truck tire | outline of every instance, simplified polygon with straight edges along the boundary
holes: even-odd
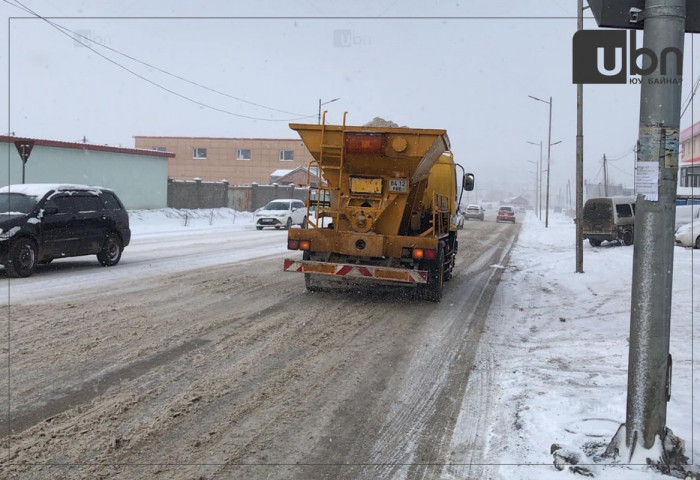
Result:
[[[317,292],[322,290],[321,288],[313,284],[313,280],[311,274],[305,273],[304,274],[305,286],[307,291],[312,292]],[[311,252],[304,250],[302,259],[306,261],[311,260]]]
[[[629,246],[633,244],[634,236],[634,234],[632,230],[626,230],[622,232],[621,241],[624,246]]]
[[[429,301],[436,302],[440,302],[442,298],[444,281],[444,249],[439,246],[437,252],[436,259],[428,264],[428,282],[424,287],[424,298]]]
[[[602,241],[598,239],[589,238],[589,242],[592,247],[598,247],[601,245]]]

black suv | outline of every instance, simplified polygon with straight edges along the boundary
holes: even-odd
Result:
[[[113,191],[99,187],[71,185],[24,184],[0,187],[0,262],[10,277],[28,277],[33,273],[38,263],[48,263],[57,258],[96,254],[99,262],[104,266],[113,266],[119,262],[124,247],[129,244],[131,235],[127,210]]]

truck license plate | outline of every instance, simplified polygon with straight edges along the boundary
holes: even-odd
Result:
[[[407,192],[408,181],[405,179],[389,179],[389,191],[392,192],[403,192],[403,193]]]

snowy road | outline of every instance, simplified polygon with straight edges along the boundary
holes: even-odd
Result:
[[[475,389],[469,377],[490,301],[520,226],[470,221],[460,233],[460,249],[455,273],[440,304],[416,301],[392,291],[306,293],[302,275],[281,273],[281,258],[300,254],[285,250],[285,231],[255,231],[251,227],[193,230],[187,234],[137,233],[118,267],[100,268],[94,259],[62,260],[40,269],[34,277],[10,282],[10,407],[14,434],[2,441],[10,457],[6,473],[44,478],[66,476],[72,478],[295,478],[429,478],[452,475],[446,463],[466,463],[479,456],[485,445],[478,432],[491,402],[488,380],[480,376]],[[471,427],[460,426],[458,450],[454,448],[453,428],[466,404],[471,411]]]
[[[268,230],[257,232],[251,225],[248,229],[202,230],[155,234],[135,234],[130,245],[125,250],[121,261],[115,268],[101,268],[94,256],[72,258],[56,260],[49,265],[41,265],[34,276],[26,279],[10,279],[8,287],[11,303],[22,303],[52,300],[69,296],[82,288],[125,289],[139,288],[134,279],[146,280],[160,275],[237,262],[286,252],[286,231]]]

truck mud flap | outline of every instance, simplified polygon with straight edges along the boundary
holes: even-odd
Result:
[[[284,271],[321,275],[326,275],[340,277],[352,277],[413,284],[426,284],[428,281],[428,271],[365,265],[345,264],[337,263],[284,259]]]

